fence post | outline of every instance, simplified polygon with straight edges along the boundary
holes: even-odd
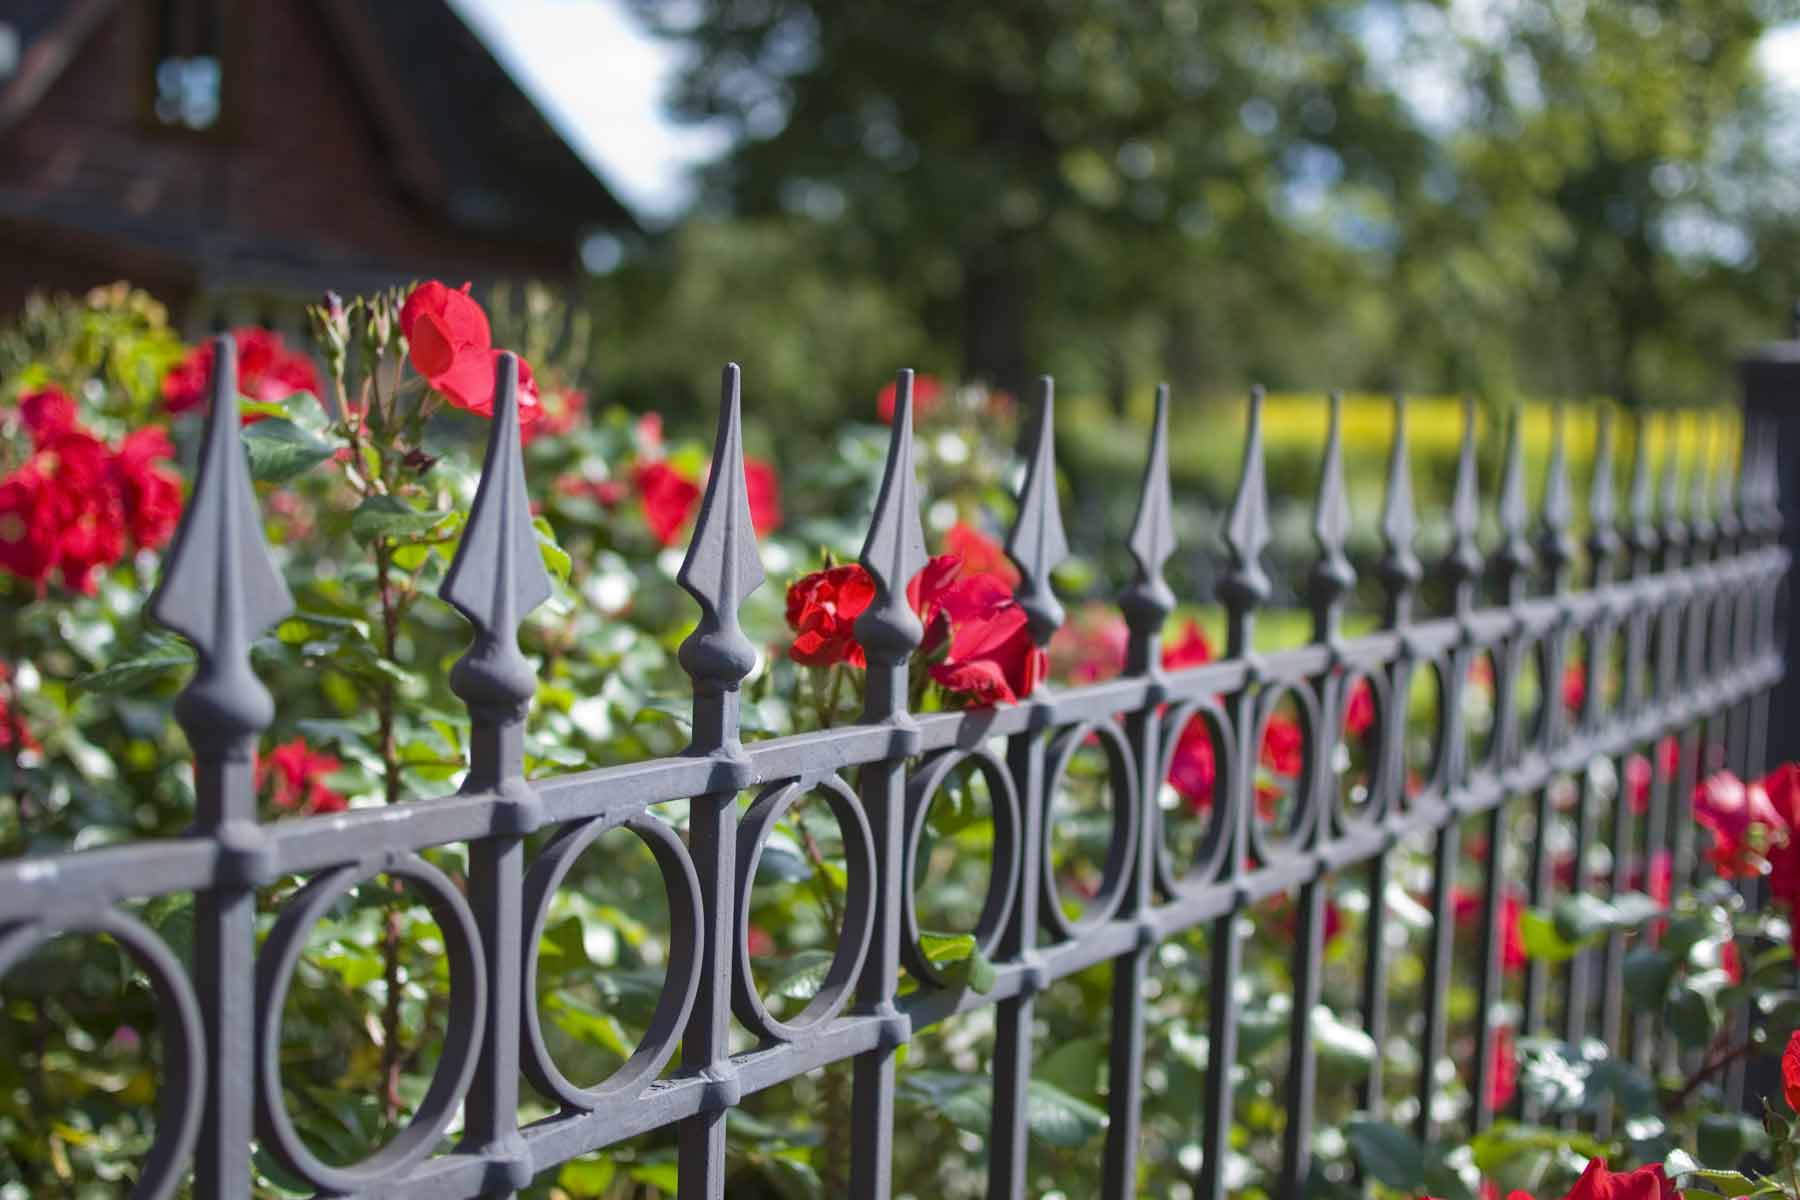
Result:
[[[1773,454],[1775,495],[1782,521],[1779,542],[1793,554],[1800,551],[1800,312],[1796,310],[1794,337],[1753,348],[1740,359],[1738,366],[1743,398],[1746,444],[1752,436]],[[1764,762],[1771,764],[1800,758],[1800,643],[1800,626],[1789,617],[1783,637],[1784,675],[1771,689]],[[1749,770],[1759,771],[1765,763],[1750,763]]]

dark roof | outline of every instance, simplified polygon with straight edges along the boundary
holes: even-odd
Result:
[[[552,124],[447,0],[304,0],[323,19],[362,94],[374,130],[385,140],[402,182],[415,198],[452,226],[493,238],[571,244],[590,228],[635,229],[638,222]],[[6,0],[0,15],[19,34],[20,68],[11,80],[0,80],[0,131],[28,112],[119,0]]]
[[[441,199],[446,217],[460,226],[494,235],[524,229],[535,237],[573,235],[589,227],[636,227],[635,219],[562,136],[476,34],[444,0],[386,0],[355,5],[383,47],[382,62],[410,101],[412,122],[426,140],[445,191]]]

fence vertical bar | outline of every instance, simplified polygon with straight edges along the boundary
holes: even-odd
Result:
[[[1063,619],[1063,609],[1056,599],[1049,576],[1069,555],[1057,497],[1054,449],[1054,382],[1047,375],[1040,380],[1040,396],[1027,457],[1028,465],[1006,551],[1021,573],[1018,600],[1027,617],[1035,645],[1045,648]],[[989,1151],[989,1196],[994,1200],[1024,1200],[1030,1152],[1027,1121],[1032,1059],[1034,988],[1028,988],[1017,997],[999,1003],[993,1064],[994,1092]],[[1043,860],[1045,841],[1042,835],[1054,799],[1046,790],[1044,737],[1036,725],[1008,740],[1008,761],[1020,802],[1019,884],[1012,911],[998,947],[1002,959],[1034,965],[1037,958],[1039,888],[1051,865]]]
[[[1317,875],[1302,884],[1299,897],[1289,1034],[1289,1059],[1285,1093],[1288,1112],[1277,1195],[1300,1196],[1310,1173],[1315,1103],[1316,1059],[1310,1021],[1320,999],[1325,906],[1329,884]],[[1341,609],[1344,600],[1357,578],[1344,549],[1350,522],[1342,453],[1342,394],[1334,391],[1329,398],[1329,422],[1312,529],[1319,554],[1308,582],[1314,641],[1332,648],[1334,659],[1341,650]],[[1342,713],[1349,683],[1341,671],[1327,670],[1320,727],[1312,735],[1315,764],[1312,775],[1315,846],[1329,836],[1337,777],[1326,763],[1343,729]]]
[[[737,364],[728,364],[722,372],[720,409],[711,470],[693,535],[676,580],[701,607],[700,621],[679,649],[679,661],[693,682],[693,733],[687,755],[708,758],[715,766],[708,790],[691,801],[689,844],[701,890],[703,915],[699,986],[682,1044],[683,1065],[707,1080],[701,1111],[681,1123],[679,1134],[678,1193],[682,1200],[722,1200],[726,1190],[728,1112],[742,1095],[729,1044],[736,930],[738,793],[750,780],[750,765],[740,742],[740,683],[755,668],[757,653],[738,625],[737,607],[765,581],[749,507],[742,452],[740,374]]]
[[[1176,600],[1162,573],[1175,548],[1168,466],[1168,384],[1158,386],[1144,474],[1128,547],[1135,566],[1134,579],[1121,594],[1120,603],[1129,631],[1126,672],[1153,680],[1144,707],[1125,716],[1126,734],[1138,764],[1141,811],[1127,891],[1119,912],[1127,919],[1147,917],[1154,900],[1154,862],[1160,848],[1161,728],[1155,709],[1161,698],[1160,634]],[[1109,1050],[1108,1124],[1103,1172],[1104,1200],[1130,1200],[1135,1196],[1145,1048],[1143,988],[1153,944],[1141,935],[1133,949],[1113,960],[1111,986],[1112,1035]]]
[[[253,1128],[256,994],[255,887],[272,879],[272,850],[256,820],[254,769],[257,736],[274,718],[274,701],[250,668],[251,639],[292,611],[291,593],[269,558],[240,436],[235,343],[228,335],[214,339],[210,399],[194,490],[166,559],[163,576],[147,607],[152,618],[194,644],[199,666],[176,702],[175,714],[195,757],[195,834],[216,838],[219,867],[216,886],[195,895],[192,975],[204,1028],[204,1109],[195,1163],[194,1194],[202,1200],[243,1200],[251,1195],[251,1144]]]
[[[481,938],[490,995],[476,1074],[465,1102],[464,1151],[488,1159],[488,1194],[508,1197],[528,1185],[534,1175],[529,1150],[518,1130],[520,1029],[525,996],[522,893],[524,838],[542,823],[542,806],[524,777],[524,729],[537,679],[516,641],[520,622],[553,594],[532,525],[521,447],[517,392],[518,360],[509,353],[497,358],[493,417],[480,483],[457,553],[438,593],[474,626],[475,639],[449,675],[451,688],[466,705],[471,719],[470,768],[461,789],[464,794],[492,794],[499,798],[493,835],[470,844],[468,890]]]
[[[1235,777],[1230,780],[1227,805],[1215,809],[1213,820],[1228,820],[1225,877],[1235,881],[1242,876],[1258,737],[1253,638],[1255,610],[1270,594],[1270,582],[1259,561],[1270,540],[1262,432],[1264,392],[1259,386],[1251,391],[1242,475],[1224,532],[1230,564],[1217,589],[1228,613],[1228,655],[1251,663],[1250,677],[1231,701],[1231,713],[1238,740]],[[1197,1195],[1204,1200],[1221,1200],[1226,1194],[1225,1158],[1230,1148],[1237,1036],[1236,990],[1242,961],[1242,940],[1236,927],[1241,895],[1213,922],[1209,934],[1211,967],[1208,1012],[1209,1043],[1202,1139],[1202,1163]]]
[[[923,638],[923,629],[907,603],[904,589],[926,560],[913,461],[913,372],[904,369],[898,376],[890,446],[871,524],[860,560],[871,575],[877,594],[853,626],[869,661],[864,723],[887,726],[893,734],[889,757],[862,769],[860,791],[874,834],[878,875],[873,933],[859,988],[858,1011],[884,1019],[881,1044],[857,1057],[853,1068],[851,1196],[886,1200],[891,1190],[896,1049],[910,1037],[910,1021],[897,1009],[901,891],[910,885],[905,859],[906,758],[918,750],[918,726],[907,710],[907,659]]]

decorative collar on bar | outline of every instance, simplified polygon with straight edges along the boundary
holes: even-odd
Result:
[[[871,664],[898,666],[922,640],[923,628],[907,602],[907,586],[927,560],[920,518],[913,455],[913,372],[908,368],[898,373],[890,445],[871,525],[859,559],[875,583],[875,598],[855,621],[854,631]]]
[[[1316,638],[1327,641],[1337,636],[1342,601],[1356,582],[1356,573],[1344,550],[1351,520],[1345,486],[1342,446],[1342,393],[1334,391],[1329,398],[1329,425],[1314,513],[1313,530],[1319,554],[1310,578],[1310,589],[1314,612]]]
[[[1164,568],[1176,547],[1172,524],[1172,507],[1168,460],[1168,426],[1169,386],[1165,382],[1157,388],[1152,428],[1136,514],[1127,545],[1135,565],[1134,580],[1121,592],[1120,605],[1131,632],[1128,669],[1137,674],[1158,669],[1155,643],[1176,599],[1164,576]]]
[[[1048,375],[1040,379],[1040,400],[1028,450],[1027,472],[1018,501],[1017,516],[1005,547],[1023,579],[1016,596],[1027,617],[1032,638],[1041,646],[1047,644],[1064,619],[1064,611],[1054,594],[1050,579],[1055,568],[1070,556],[1057,496],[1054,448],[1054,382]]]
[[[1654,480],[1650,447],[1650,422],[1646,416],[1640,415],[1635,422],[1634,464],[1628,504],[1630,520],[1628,544],[1633,557],[1633,576],[1647,575],[1650,567],[1650,558],[1659,546],[1659,535],[1655,520]]]
[[[1380,529],[1383,541],[1383,552],[1377,564],[1377,574],[1388,594],[1391,624],[1403,624],[1409,611],[1412,593],[1422,576],[1422,568],[1413,546],[1417,527],[1410,472],[1410,454],[1406,419],[1407,403],[1405,395],[1397,392],[1393,401],[1394,422]]]
[[[165,561],[162,577],[148,604],[151,617],[195,645],[199,667],[175,704],[176,717],[201,761],[250,758],[256,735],[273,720],[273,700],[249,666],[250,641],[294,610],[291,594],[269,556],[240,434],[235,345],[229,336],[214,338],[210,400],[193,493]]]
[[[1615,561],[1622,547],[1622,542],[1614,526],[1616,507],[1613,461],[1613,415],[1610,409],[1601,411],[1598,419],[1597,436],[1589,501],[1590,528],[1587,540],[1587,546],[1593,566],[1593,578],[1598,584],[1611,580]]]
[[[1270,595],[1271,583],[1261,564],[1261,556],[1271,539],[1263,448],[1262,417],[1264,390],[1259,386],[1251,390],[1246,441],[1241,478],[1225,527],[1225,541],[1230,564],[1217,589],[1230,615],[1229,652],[1234,657],[1249,653],[1253,610]]]
[[[1523,459],[1523,406],[1515,408],[1511,416],[1506,461],[1499,496],[1499,521],[1502,539],[1495,555],[1504,593],[1510,603],[1523,596],[1528,576],[1536,561],[1526,533],[1528,518],[1525,494]]]
[[[1464,614],[1473,608],[1484,563],[1478,540],[1479,520],[1479,489],[1476,435],[1477,407],[1473,396],[1465,396],[1463,403],[1463,423],[1451,512],[1453,537],[1443,568],[1454,588],[1456,610]]]
[[[740,370],[735,362],[722,369],[720,407],[711,471],[688,549],[676,580],[697,602],[702,612],[696,628],[680,645],[679,662],[693,680],[697,695],[712,695],[735,690],[757,663],[756,649],[740,628],[738,610],[744,600],[766,581],[749,505],[742,446]]]
[[[1570,532],[1573,510],[1565,441],[1565,408],[1559,400],[1553,411],[1550,459],[1547,469],[1538,537],[1539,554],[1549,574],[1553,592],[1566,588],[1569,568],[1575,557],[1576,545]]]
[[[464,701],[478,724],[503,725],[522,721],[536,688],[537,674],[517,646],[517,634],[524,617],[552,596],[551,582],[543,566],[532,521],[522,458],[517,393],[518,359],[505,352],[497,357],[495,402],[480,484],[456,554],[438,593],[475,627],[475,641],[450,671],[450,687]]]

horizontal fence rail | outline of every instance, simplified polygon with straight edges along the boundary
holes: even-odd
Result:
[[[1701,734],[1741,771],[1763,762],[1769,689],[1782,675],[1775,611],[1785,569],[1774,452],[1749,428],[1737,463],[1656,478],[1640,435],[1623,527],[1616,517],[1610,427],[1602,426],[1581,556],[1559,417],[1538,520],[1532,523],[1516,422],[1498,500],[1499,546],[1480,547],[1474,407],[1466,411],[1446,556],[1434,566],[1452,601],[1447,616],[1414,616],[1421,583],[1403,401],[1398,401],[1376,572],[1387,602],[1378,630],[1346,637],[1340,618],[1357,576],[1344,549],[1350,523],[1335,399],[1315,511],[1310,644],[1258,653],[1252,628],[1272,586],[1260,560],[1270,541],[1259,393],[1251,399],[1242,477],[1225,526],[1228,657],[1196,668],[1164,670],[1159,638],[1177,602],[1162,573],[1173,553],[1166,390],[1159,392],[1130,548],[1136,576],[1119,598],[1130,632],[1126,673],[1102,684],[1038,691],[1014,707],[909,714],[906,666],[923,638],[905,586],[926,561],[913,463],[911,373],[900,374],[888,459],[861,559],[877,591],[855,628],[868,660],[866,709],[856,725],[743,744],[738,691],[758,653],[738,625],[738,604],[764,581],[743,480],[738,371],[726,369],[712,472],[680,578],[701,614],[679,657],[693,684],[692,745],[676,757],[532,780],[523,777],[524,726],[537,679],[516,641],[521,621],[551,595],[530,522],[511,357],[503,358],[481,485],[441,597],[467,618],[474,639],[449,680],[468,708],[473,755],[460,790],[438,799],[262,825],[256,818],[252,752],[275,704],[250,669],[250,643],[293,607],[266,549],[240,438],[233,344],[219,339],[196,487],[149,611],[199,650],[199,666],[175,708],[195,754],[196,819],[185,837],[0,863],[0,972],[64,932],[110,934],[153,981],[165,1046],[155,1142],[134,1194],[166,1198],[191,1179],[199,1197],[248,1197],[253,1144],[324,1194],[398,1198],[508,1196],[559,1163],[651,1130],[678,1125],[680,1196],[720,1198],[725,1190],[727,1113],[746,1096],[835,1061],[852,1060],[851,1195],[886,1198],[893,1163],[896,1052],[921,1030],[966,1010],[995,1008],[990,1196],[1024,1196],[1034,997],[1072,972],[1110,963],[1112,984],[1105,1195],[1135,1195],[1146,1040],[1143,984],[1158,945],[1205,923],[1212,978],[1197,1195],[1225,1195],[1243,945],[1237,915],[1262,897],[1298,893],[1281,1195],[1297,1195],[1310,1169],[1315,1061],[1308,1021],[1319,997],[1328,872],[1365,871],[1372,882],[1362,1023],[1379,1046],[1386,1041],[1388,854],[1404,838],[1435,839],[1416,1131],[1430,1137],[1446,1045],[1453,920],[1451,873],[1464,820],[1485,818],[1491,857],[1483,897],[1481,1012],[1498,1003],[1507,808],[1524,801],[1547,827],[1552,782],[1672,733],[1686,738],[1677,777],[1657,776],[1645,818],[1578,783],[1577,862],[1596,838],[1675,847],[1678,880],[1696,869],[1683,813],[1700,767]],[[279,1014],[310,928],[335,900],[381,873],[418,887],[443,933],[451,999],[437,1073],[406,1130],[362,1164],[324,1163],[296,1131],[282,1100]],[[665,984],[643,1043],[608,1081],[580,1088],[550,1058],[535,1005],[536,946],[552,900],[578,855],[621,826],[647,845],[664,881],[673,931]],[[849,881],[842,930],[818,997],[795,1017],[775,1020],[750,977],[745,908],[765,835],[788,806],[808,791],[824,796],[844,833]],[[922,952],[910,888],[920,829],[938,786],[967,766],[987,777],[996,827],[990,890],[975,936],[996,974],[983,993],[956,986]],[[1112,770],[1112,848],[1099,890],[1078,922],[1060,911],[1045,822],[1073,748],[1095,737]],[[1009,551],[1034,640],[1044,646],[1064,619],[1049,578],[1068,552],[1056,498],[1052,390],[1043,382]],[[1602,953],[1578,956],[1560,981],[1542,961],[1529,967],[1523,1032],[1544,1032],[1552,983],[1569,988],[1563,1034],[1646,1048],[1652,1030],[1620,1009],[1622,945],[1617,934]],[[1168,851],[1159,799],[1178,732],[1198,717],[1217,747],[1217,800],[1191,862]],[[1282,830],[1258,816],[1253,777],[1263,732],[1284,695],[1297,702],[1308,746],[1295,809]],[[1370,798],[1346,804],[1329,765],[1353,687],[1368,683],[1378,706]],[[191,971],[123,904],[179,891],[197,895]],[[1423,671],[1437,673],[1440,716],[1429,771],[1406,785],[1405,701]],[[1557,681],[1585,643],[1586,701],[1575,712],[1546,700],[1539,721],[1521,721],[1513,697],[1528,664]],[[1479,755],[1459,718],[1471,669],[1484,655],[1494,665],[1498,728]],[[293,875],[308,877],[258,944],[256,889]],[[1487,1126],[1493,1022],[1481,1021],[1472,1124]],[[1551,897],[1550,855],[1543,838],[1526,847],[1532,904]],[[420,853],[460,842],[468,847],[468,879],[455,882]],[[522,1077],[561,1111],[520,1128]],[[1623,644],[1623,689],[1607,703],[1600,646]],[[1371,1114],[1383,1106],[1379,1053],[1361,1095]],[[651,810],[687,800],[686,837]],[[734,1022],[758,1044],[732,1054]],[[1498,577],[1502,603],[1481,602],[1487,578]]]

